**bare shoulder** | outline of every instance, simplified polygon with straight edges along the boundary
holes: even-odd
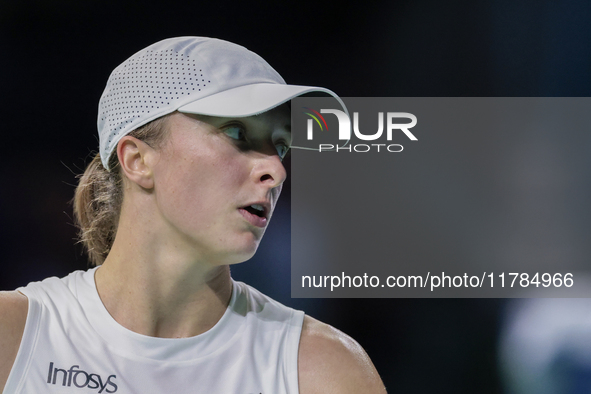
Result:
[[[25,326],[28,308],[28,300],[26,296],[16,291],[0,291],[0,356],[0,392],[2,392],[15,359],[19,348]]]
[[[347,335],[333,327],[308,316],[305,316],[303,325],[298,358],[298,367],[300,394],[313,394],[317,393],[330,394],[362,393],[375,394],[385,394],[386,390],[372,362],[364,350],[357,342]]]

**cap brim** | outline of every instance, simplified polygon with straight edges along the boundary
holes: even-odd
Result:
[[[276,107],[296,97],[307,93],[316,92],[322,92],[335,98],[347,112],[344,104],[340,98],[333,92],[325,88],[305,86],[276,84],[268,83],[260,83],[237,87],[202,98],[188,104],[182,106],[177,110],[180,112],[222,117],[245,117],[260,114]]]

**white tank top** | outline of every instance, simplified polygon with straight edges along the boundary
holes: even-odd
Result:
[[[149,337],[135,333],[118,324],[110,315],[99,298],[94,281],[95,269],[87,271],[77,271],[62,279],[50,278],[18,289],[29,298],[29,308],[21,346],[4,390],[4,394],[74,393],[169,394],[199,393],[216,394],[265,394],[298,393],[297,355],[304,314],[276,302],[246,284],[234,281],[231,299],[225,314],[212,329],[195,337],[175,339]]]

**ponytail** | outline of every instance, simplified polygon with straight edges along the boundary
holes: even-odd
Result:
[[[83,244],[92,266],[100,265],[104,262],[112,247],[117,232],[123,199],[123,181],[118,159],[116,152],[112,152],[109,164],[111,171],[107,170],[103,167],[99,153],[95,156],[82,175],[80,175],[73,202],[74,218],[79,230],[78,234],[79,242]],[[155,148],[160,148],[167,135],[166,120],[169,115],[157,119],[133,131],[129,135],[139,139]]]

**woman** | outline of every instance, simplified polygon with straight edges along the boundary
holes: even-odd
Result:
[[[290,146],[290,112],[286,102],[296,96],[313,91],[331,92],[326,89],[288,85],[262,58],[240,46],[220,40],[195,37],[182,37],[161,41],[138,52],[113,71],[99,104],[100,152],[82,175],[75,197],[75,212],[91,262],[99,268],[75,272],[63,279],[51,278],[0,296],[0,386],[4,393],[56,393],[85,391],[135,393],[187,392],[196,393],[385,393],[377,372],[361,347],[345,334],[304,314],[281,305],[248,286],[231,279],[228,265],[245,261],[254,255],[272,213],[286,175],[281,161]]]

